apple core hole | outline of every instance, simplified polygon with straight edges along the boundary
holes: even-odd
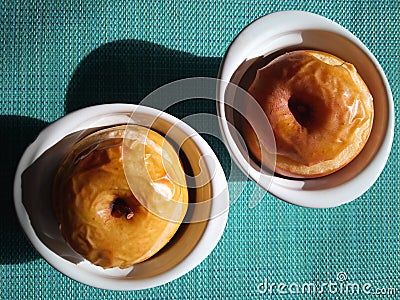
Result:
[[[312,108],[309,104],[302,100],[294,97],[291,97],[288,102],[288,107],[295,119],[301,126],[307,128],[311,127],[314,117],[314,112]]]
[[[128,220],[132,218],[134,214],[133,210],[132,210],[124,199],[119,197],[116,197],[114,201],[112,201],[110,207],[112,216],[118,218],[124,217]]]

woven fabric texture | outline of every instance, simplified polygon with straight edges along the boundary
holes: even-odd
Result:
[[[338,276],[346,276],[347,282],[366,283],[377,289],[397,288],[397,294],[385,295],[393,299],[400,299],[400,253],[399,122],[395,126],[395,136],[392,151],[384,171],[370,190],[353,202],[336,208],[319,210],[303,208],[288,204],[262,192],[254,183],[249,182],[240,197],[230,208],[228,223],[222,239],[210,256],[191,272],[164,286],[142,291],[122,292],[102,290],[75,282],[52,268],[31,246],[19,226],[13,206],[12,186],[16,166],[25,148],[46,125],[79,108],[100,103],[123,102],[137,102],[157,87],[180,78],[199,76],[216,77],[222,56],[235,36],[250,22],[268,13],[281,10],[306,10],[330,18],[350,30],[371,50],[381,64],[388,78],[393,93],[396,119],[400,119],[400,4],[399,0],[373,1],[352,0],[336,1],[321,0],[255,1],[226,0],[222,1],[87,1],[4,1],[0,2],[0,57],[0,139],[2,147],[0,168],[1,230],[1,299],[164,299],[275,298],[278,292],[261,294],[256,288],[266,280],[270,283],[321,283],[338,280]],[[285,295],[288,299],[370,299],[376,296],[364,294],[345,295],[337,293]],[[195,103],[174,107],[169,112],[179,117],[195,112],[216,112],[214,103]],[[229,159],[223,145],[210,140],[225,169],[229,171]],[[261,203],[249,208],[249,200],[262,196]],[[229,187],[232,194],[239,188],[233,181]]]

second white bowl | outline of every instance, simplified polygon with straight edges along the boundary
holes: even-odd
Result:
[[[220,127],[227,146],[232,156],[244,172],[270,193],[283,200],[301,206],[320,208],[334,207],[352,201],[367,191],[376,180],[384,168],[390,152],[394,133],[394,112],[392,95],[388,81],[378,61],[362,42],[347,30],[335,22],[318,15],[302,11],[283,11],[264,16],[247,26],[234,40],[225,54],[220,70],[219,77],[222,83],[218,91],[218,100],[217,107],[220,118]],[[362,151],[352,162],[342,169],[330,175],[315,179],[301,180],[274,176],[255,167],[255,162],[247,158],[241,147],[237,142],[236,132],[230,130],[226,107],[226,82],[232,82],[239,69],[257,59],[296,49],[313,49],[331,53],[354,65],[369,88],[374,100],[374,109],[375,113],[374,122],[370,138]]]

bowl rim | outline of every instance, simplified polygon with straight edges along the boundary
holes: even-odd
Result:
[[[299,23],[299,30],[324,30],[341,36],[350,41],[363,52],[373,64],[382,81],[385,90],[388,112],[388,117],[385,135],[379,148],[370,163],[358,174],[348,181],[337,186],[320,190],[299,190],[300,182],[295,183],[298,187],[291,189],[284,186],[290,179],[278,177],[266,174],[261,175],[268,177],[268,186],[264,186],[260,177],[260,172],[253,168],[242,156],[230,133],[227,123],[224,104],[223,89],[217,89],[217,110],[220,128],[222,135],[229,152],[240,169],[255,182],[272,195],[288,203],[309,208],[332,208],[353,201],[364,193],[375,183],[385,166],[390,154],[394,133],[394,107],[393,98],[389,83],[381,65],[369,49],[354,35],[348,30],[334,21],[320,15],[306,11],[298,10],[286,10],[271,13],[260,17],[249,24],[239,32],[227,49],[221,63],[217,78],[224,82],[229,80],[226,70],[227,61],[233,56],[232,52],[242,38],[256,27],[269,28],[278,28],[283,19]],[[318,198],[325,201],[314,201]],[[281,29],[276,32],[286,32]],[[339,192],[341,197],[337,196]]]
[[[87,107],[68,114],[54,122],[41,131],[35,140],[27,147],[18,164],[14,179],[14,204],[18,220],[27,238],[44,259],[54,268],[72,279],[90,286],[110,290],[138,290],[150,288],[162,285],[174,280],[189,272],[204,260],[216,246],[221,238],[227,222],[229,209],[229,199],[228,186],[224,172],[214,152],[205,140],[191,127],[175,117],[165,112],[149,107],[134,104],[117,103],[113,104],[104,104]],[[124,279],[102,276],[88,271],[62,258],[48,248],[40,241],[31,225],[29,216],[22,202],[22,195],[21,178],[23,171],[31,165],[41,154],[68,134],[83,129],[87,129],[83,123],[87,120],[103,114],[122,113],[132,113],[133,111],[160,118],[175,125],[192,139],[201,152],[211,156],[215,164],[216,173],[211,180],[211,187],[214,194],[220,193],[218,197],[218,204],[214,200],[211,211],[223,206],[224,212],[207,221],[207,225],[202,236],[191,252],[179,263],[164,273],[146,279]]]

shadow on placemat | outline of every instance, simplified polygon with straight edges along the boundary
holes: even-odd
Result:
[[[119,40],[104,44],[87,55],[77,67],[69,83],[66,96],[65,109],[67,113],[89,106],[108,103],[131,103],[138,104],[149,94],[158,88],[177,80],[192,77],[208,77],[217,78],[222,57],[203,57],[180,51],[169,49],[163,46],[140,40],[128,39],[126,40]],[[216,102],[208,99],[190,99],[176,104],[170,107],[165,111],[180,119],[200,113],[216,115]],[[230,173],[231,163],[229,154],[221,140],[209,134],[202,134],[203,138],[209,143],[218,156],[226,174]],[[166,98],[166,102],[171,100]],[[215,131],[220,130],[215,127]]]
[[[2,147],[2,152],[0,156],[1,173],[0,174],[0,197],[2,204],[0,211],[1,217],[1,227],[2,237],[0,249],[0,260],[1,264],[14,264],[29,261],[38,258],[39,255],[30,244],[19,225],[14,207],[13,196],[13,185],[14,177],[17,165],[25,149],[35,138],[38,134],[48,123],[33,118],[18,116],[0,116],[0,117],[0,139]]]
[[[69,84],[66,96],[65,109],[67,113],[85,107],[97,104],[110,103],[138,103],[147,95],[156,89],[175,80],[193,77],[217,77],[221,58],[217,57],[202,57],[193,55],[189,53],[169,49],[153,43],[133,39],[129,40],[120,40],[107,43],[94,50],[83,59],[75,71]],[[197,112],[196,106],[201,106],[203,111],[215,112],[215,102],[204,100],[200,103],[186,103],[184,108],[171,109],[170,113],[181,118],[183,113]]]

